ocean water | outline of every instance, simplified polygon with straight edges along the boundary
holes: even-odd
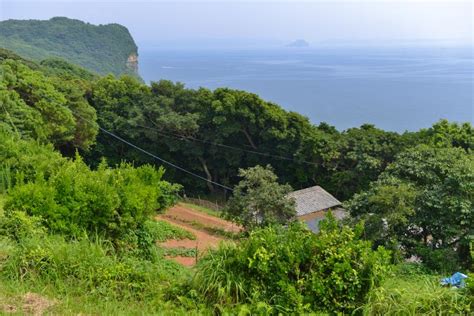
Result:
[[[367,123],[373,124],[383,129],[401,132],[408,130],[412,131],[427,127],[442,118],[460,122],[474,122],[474,59],[472,47],[423,47],[419,48],[349,48],[295,49],[291,48],[250,50],[146,50],[140,52],[139,62],[140,73],[146,82],[164,79],[181,82],[192,88],[204,87],[212,89],[219,87],[229,87],[256,93],[266,100],[274,102],[289,110],[298,112],[308,117],[313,123],[326,122],[341,130]]]

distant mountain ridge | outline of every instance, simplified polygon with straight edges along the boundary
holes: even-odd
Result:
[[[127,74],[138,76],[138,50],[134,40],[126,27],[118,24],[95,25],[78,20],[61,17],[55,17],[48,20],[8,20],[0,22],[0,47],[11,50],[24,57],[39,61],[47,58],[58,57],[100,74],[112,73],[116,75]]]

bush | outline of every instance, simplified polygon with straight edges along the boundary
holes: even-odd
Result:
[[[19,178],[24,181],[31,181],[35,180],[38,174],[42,174],[47,180],[53,174],[57,172],[68,160],[64,158],[58,153],[54,151],[52,146],[41,145],[33,141],[22,140],[12,134],[0,131],[0,193],[4,192],[14,186]]]
[[[51,232],[64,234],[70,236],[79,236],[84,232],[97,233],[113,240],[118,240],[130,231],[138,228],[157,211],[166,209],[174,202],[175,194],[179,187],[161,180],[164,169],[155,170],[152,166],[143,166],[136,168],[124,163],[114,169],[110,168],[103,162],[96,171],[91,171],[78,156],[75,161],[70,161],[61,167],[58,172],[46,179],[39,175],[35,181],[24,183],[19,183],[11,190],[5,206],[5,211],[7,215],[16,210],[24,211],[29,215],[42,217],[45,224]]]
[[[460,264],[461,260],[457,251],[451,248],[447,248],[433,249],[431,247],[427,247],[419,246],[417,249],[417,254],[419,255],[426,267],[438,273],[451,274],[456,271],[462,269]]]
[[[29,237],[36,236],[41,236],[45,235],[46,231],[45,227],[42,225],[42,221],[40,217],[29,216],[25,213],[20,211],[12,211],[7,218],[7,216],[0,216],[0,235],[11,239],[17,242]]]
[[[211,252],[198,263],[197,272],[193,280],[193,288],[210,304],[238,304],[249,303],[255,306],[265,302],[276,313],[300,313],[314,311],[349,312],[364,303],[367,295],[374,286],[378,285],[388,260],[388,252],[382,249],[372,252],[370,243],[359,239],[358,233],[347,227],[339,228],[332,218],[317,236],[297,222],[287,227],[269,227],[252,232],[249,237],[238,245],[232,244],[221,245],[217,250]]]

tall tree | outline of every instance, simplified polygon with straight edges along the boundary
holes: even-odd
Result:
[[[397,160],[384,171],[378,181],[374,182],[368,191],[356,195],[347,205],[353,216],[367,219],[366,225],[370,233],[368,237],[375,239],[377,243],[392,242],[402,246],[407,255],[415,254],[421,256],[428,262],[435,255],[441,251],[457,251],[458,261],[468,264],[471,260],[468,249],[470,240],[474,234],[474,155],[466,153],[462,148],[434,148],[423,144],[398,155]]]
[[[233,220],[244,226],[247,230],[251,230],[257,227],[266,226],[273,224],[285,224],[296,215],[294,200],[286,195],[292,191],[290,185],[282,185],[277,182],[277,177],[273,172],[270,166],[263,167],[257,166],[252,168],[239,170],[239,175],[242,179],[234,189],[233,196],[231,197],[225,210],[227,216]]]

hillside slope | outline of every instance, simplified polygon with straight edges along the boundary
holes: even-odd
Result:
[[[137,47],[127,28],[118,24],[95,25],[63,17],[56,17],[49,20],[8,20],[0,22],[0,46],[14,51],[24,57],[36,60],[41,60],[51,57],[59,57],[100,74],[112,73],[118,75],[127,73],[138,76]]]

